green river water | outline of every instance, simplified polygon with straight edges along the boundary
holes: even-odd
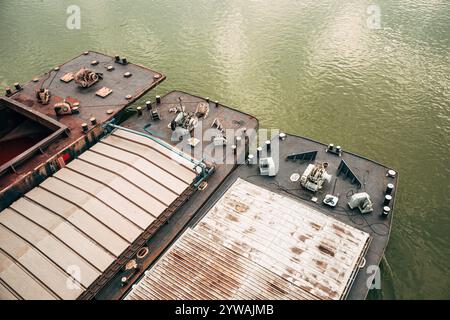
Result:
[[[9,1],[0,0],[0,90],[17,81],[24,82],[86,50],[126,55],[130,61],[164,72],[169,79],[149,95],[163,94],[171,90],[179,89],[215,99],[258,117],[262,127],[279,129],[325,142],[339,144],[345,149],[363,155],[397,169],[401,175],[391,238],[382,267],[382,289],[370,294],[370,299],[450,299],[450,21],[450,0],[444,0],[132,0]],[[76,4],[81,10],[81,27],[73,30],[66,27],[67,8]],[[370,5],[376,5],[380,13],[377,27],[370,23],[373,14]]]

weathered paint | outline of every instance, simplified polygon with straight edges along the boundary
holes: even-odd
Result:
[[[126,299],[340,299],[344,297],[348,283],[352,280],[352,274],[358,267],[367,244],[370,239],[369,234],[340,222],[296,200],[270,191],[241,179],[239,178],[198,223],[194,228],[188,230],[158,261],[131,292]]]

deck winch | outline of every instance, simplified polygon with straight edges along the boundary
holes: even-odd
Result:
[[[79,111],[78,107],[65,99],[63,99],[63,101],[56,103],[54,106],[55,113],[57,116],[70,115],[74,114],[79,113]]]
[[[190,134],[190,133],[198,124],[199,120],[197,114],[194,112],[186,112],[186,109],[182,102],[182,98],[179,98],[179,105],[168,110],[177,114],[175,116],[168,126],[176,135],[172,141],[180,140],[179,138]]]
[[[360,193],[357,193],[351,196],[349,201],[348,204],[351,209],[358,208],[362,214],[369,213],[373,211],[373,204],[368,193],[364,192]]]
[[[315,192],[322,189],[324,183],[326,182],[330,183],[332,175],[328,174],[326,170],[328,166],[328,163],[323,163],[309,164],[306,169],[302,175],[300,179],[300,184],[305,188],[311,191]]]
[[[199,122],[199,119],[208,117],[209,111],[209,104],[204,102],[198,103],[197,107],[195,112],[186,112],[186,108],[183,104],[181,98],[179,98],[179,105],[168,110],[177,114],[173,119],[168,126],[173,132],[172,141],[179,141],[182,137],[190,135],[190,132],[196,128]]]
[[[51,95],[49,90],[44,88],[41,88],[40,90],[36,92],[36,97],[38,102],[43,105],[47,105],[49,103]]]
[[[88,88],[92,86],[104,77],[102,73],[97,73],[89,69],[83,68],[82,68],[77,72],[75,73],[74,78],[76,84],[83,88]]]

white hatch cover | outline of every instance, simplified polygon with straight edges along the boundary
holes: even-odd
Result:
[[[241,179],[237,180],[198,223],[194,228],[188,229],[146,273],[142,280],[131,290],[126,299],[138,300],[143,299],[339,299],[344,298],[354,276],[360,265],[370,238],[369,234],[338,221],[295,199],[275,193]]]
[[[117,130],[85,152],[76,159],[0,213],[0,299],[76,299],[165,211],[191,184],[196,176],[194,164],[151,140],[133,133]]]

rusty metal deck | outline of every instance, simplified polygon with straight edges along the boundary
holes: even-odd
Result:
[[[238,178],[218,201],[196,225],[177,240],[152,268],[147,271],[144,277],[131,291],[126,299],[307,299],[341,299],[345,297],[354,272],[360,265],[370,238],[368,233],[357,229],[326,215],[291,197],[281,195]]]
[[[123,257],[132,257],[141,247],[142,243],[149,238],[183,200],[195,190],[190,186],[197,175],[192,164],[176,153],[172,154],[153,141],[134,134],[117,130],[88,150],[0,213],[0,299],[14,298],[23,299],[76,299],[82,296],[92,297],[104,283],[110,279],[128,260]]]
[[[141,281],[135,286],[125,300],[210,300],[242,299],[246,300],[261,299],[285,299],[300,300],[317,298],[300,290],[284,278],[273,273],[251,260],[246,258],[234,251],[213,242],[209,238],[189,229],[180,238],[160,260],[149,270]]]
[[[61,162],[69,161],[94,144],[103,133],[102,124],[114,117],[122,110],[165,79],[163,74],[132,63],[125,64],[115,63],[115,58],[97,52],[89,51],[59,66],[23,85],[21,90],[14,91],[8,97],[33,112],[39,113],[60,123],[68,132],[68,136],[61,136],[36,152],[32,152],[26,161],[3,174],[0,179],[0,209],[7,207],[10,203],[32,188],[59,169]],[[103,79],[90,88],[81,89],[72,81],[68,83],[60,80],[65,74],[78,71],[82,66],[103,74]],[[54,109],[54,104],[65,99],[73,103],[79,103],[79,114],[56,116]],[[51,91],[50,104],[42,105],[37,100],[35,91],[42,87],[47,88]],[[105,98],[95,95],[96,91],[104,86],[112,89],[112,93]],[[89,132],[84,134],[81,127],[81,123],[87,123]],[[90,120],[93,116],[96,120],[97,125],[92,125]],[[131,72],[131,77],[124,77],[125,72]],[[109,65],[115,68],[111,71],[106,70]],[[99,63],[95,65],[90,63],[95,60]]]

